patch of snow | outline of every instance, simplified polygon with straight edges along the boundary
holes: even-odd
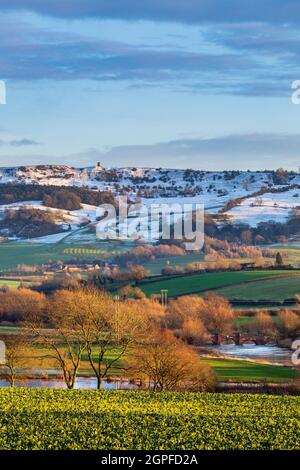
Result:
[[[252,227],[256,227],[261,222],[274,221],[284,223],[290,216],[293,208],[300,208],[300,191],[295,190],[291,190],[283,193],[265,193],[263,196],[255,198],[249,198],[245,200],[239,205],[226,212],[234,223],[244,223],[249,225]]]
[[[70,232],[61,232],[63,233],[59,233],[41,237],[34,238],[27,240],[27,241],[31,243],[35,243],[52,244],[57,243],[65,238],[70,235]]]

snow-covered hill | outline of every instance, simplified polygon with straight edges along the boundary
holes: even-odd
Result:
[[[280,179],[273,171],[257,172],[224,171],[216,172],[210,172],[198,170],[185,170],[142,168],[104,168],[98,163],[95,167],[83,168],[74,168],[62,165],[48,165],[28,166],[0,169],[0,184],[14,183],[65,186],[88,187],[93,190],[110,190],[116,195],[127,194],[131,198],[139,198],[147,205],[157,201],[171,203],[181,202],[186,203],[203,203],[207,212],[216,212],[222,209],[231,199],[245,198],[241,203],[227,212],[229,219],[235,223],[240,222],[254,226],[263,221],[269,220],[284,221],[290,215],[292,208],[298,207],[298,192],[300,195],[300,175],[295,173],[285,174]],[[252,195],[263,189],[269,191],[259,201]],[[272,192],[284,187],[286,191],[279,193]]]
[[[86,186],[93,189],[109,189],[116,193],[124,191],[130,194],[137,194],[145,198],[195,197],[200,195],[205,203],[221,205],[225,201],[252,193],[263,187],[276,187],[272,172],[242,172],[238,171],[232,172],[225,171],[221,172],[209,172],[198,170],[184,170],[141,168],[104,168],[99,164],[95,167],[77,169],[62,165],[44,165],[9,168],[0,168],[0,183],[27,183],[45,185]],[[289,184],[300,184],[300,174],[289,175]]]

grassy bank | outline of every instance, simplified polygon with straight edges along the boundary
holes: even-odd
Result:
[[[215,371],[220,381],[253,382],[264,382],[275,383],[288,382],[294,379],[296,374],[294,369],[287,367],[280,366],[260,363],[252,361],[222,358],[202,358],[201,360],[209,364]]]

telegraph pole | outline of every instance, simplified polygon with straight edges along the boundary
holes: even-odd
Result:
[[[167,306],[168,298],[168,290],[166,289],[162,289],[161,292],[161,302],[162,306]]]
[[[116,296],[115,297],[115,320],[116,336],[116,340],[118,345],[119,345],[120,339],[120,321],[119,323],[120,315],[120,296],[118,295]]]

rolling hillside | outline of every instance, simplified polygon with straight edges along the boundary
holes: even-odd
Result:
[[[229,272],[209,273],[188,275],[148,282],[141,283],[139,286],[148,297],[154,294],[160,294],[162,289],[167,289],[169,297],[174,297],[182,295],[196,294],[203,293],[210,290],[215,290],[222,295],[225,295],[224,291],[238,297],[238,292],[244,289],[245,295],[253,289],[260,287],[259,295],[252,298],[264,298],[264,288],[270,289],[274,282],[280,283],[283,282],[288,285],[291,278],[296,279],[299,284],[299,293],[300,291],[300,277],[299,277],[300,271],[287,272],[285,271],[240,271],[238,272]],[[298,293],[298,287],[293,292]],[[229,294],[227,296],[231,298]]]
[[[284,178],[279,179],[277,174],[271,171],[259,172],[224,171],[216,172],[210,172],[198,170],[184,170],[141,168],[104,168],[99,164],[95,167],[77,169],[61,165],[42,165],[0,169],[0,184],[5,185],[15,184],[65,187],[82,188],[88,188],[94,192],[99,191],[107,191],[114,196],[127,194],[128,198],[133,202],[140,200],[147,206],[158,203],[175,204],[173,203],[188,204],[195,203],[204,204],[205,212],[212,213],[223,212],[226,223],[245,224],[254,227],[261,222],[269,221],[284,222],[288,220],[293,210],[298,209],[298,203],[300,192],[300,175],[295,173],[284,174]],[[51,210],[57,217],[57,223],[61,225],[61,231],[66,229],[77,230],[84,220],[94,223],[99,215],[97,211],[98,206],[85,203],[80,210],[56,211],[48,207],[45,201],[23,199],[12,204],[0,204],[0,220],[6,210],[17,209],[21,207],[30,207],[42,210]],[[55,243],[66,235],[58,235],[49,239],[35,240],[39,243]],[[78,240],[81,241],[81,234],[78,234]],[[220,219],[219,223],[225,222]]]

